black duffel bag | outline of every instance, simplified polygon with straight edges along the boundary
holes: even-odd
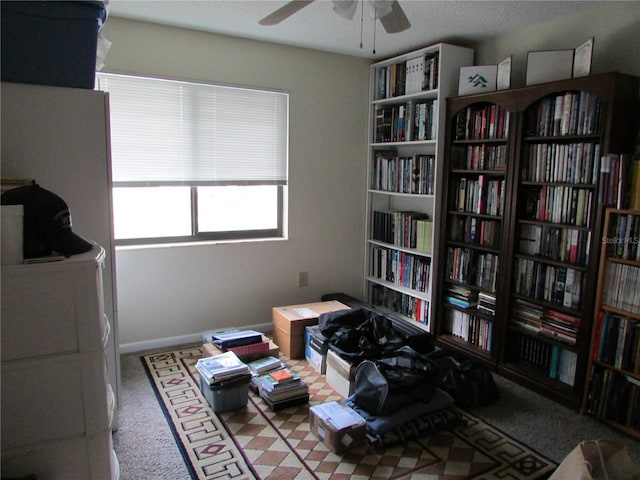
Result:
[[[392,354],[405,343],[405,339],[394,330],[392,323],[388,318],[375,312],[364,309],[352,309],[324,313],[319,316],[319,328],[321,333],[328,338],[329,348],[335,352],[342,358],[356,364],[365,359],[382,357]]]
[[[483,365],[474,361],[462,354],[444,349],[429,354],[429,358],[437,364],[439,374],[435,384],[454,398],[456,405],[465,408],[469,408],[491,404],[499,399],[499,391],[490,371]]]
[[[415,352],[411,347],[405,346],[397,350],[396,355],[376,360],[364,360],[358,366],[355,372],[353,401],[372,415],[388,415],[401,408],[413,402],[423,402],[428,403],[432,399],[434,392],[434,385],[433,380],[437,373],[435,365],[425,356]]]

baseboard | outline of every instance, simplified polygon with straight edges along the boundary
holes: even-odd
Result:
[[[135,353],[162,348],[188,344],[197,343],[202,341],[202,332],[192,334],[154,339],[136,342],[120,344],[120,354],[128,354]],[[255,325],[240,327],[241,330],[255,330],[265,334],[271,334],[273,330],[273,323],[265,323]]]

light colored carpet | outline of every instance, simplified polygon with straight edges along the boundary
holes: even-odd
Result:
[[[120,413],[120,429],[114,433],[114,446],[119,459],[122,480],[188,480],[190,476],[144,370],[139,354],[122,356],[122,407]],[[640,464],[640,443],[611,429],[589,417],[584,417],[501,377],[496,377],[502,396],[500,401],[493,405],[473,410],[474,414],[556,462],[560,462],[581,440],[599,438],[612,438],[620,440],[627,445],[633,459]]]

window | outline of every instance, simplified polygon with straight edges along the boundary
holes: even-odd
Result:
[[[284,236],[284,213],[286,205],[288,150],[288,93],[125,75],[98,73],[97,88],[108,92],[110,97],[114,230],[117,245],[280,237]]]

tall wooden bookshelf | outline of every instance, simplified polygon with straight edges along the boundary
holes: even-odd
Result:
[[[440,345],[462,350],[518,382],[576,409],[580,407],[587,368],[598,268],[604,206],[617,203],[615,155],[633,151],[638,100],[638,78],[614,73],[449,99],[447,113],[447,149],[444,180],[445,198],[440,216],[445,220],[440,239],[440,258],[447,258],[447,268],[440,271],[437,284],[437,334]],[[499,163],[486,162],[486,157],[499,159]],[[485,158],[485,164],[477,163],[474,158]],[[495,211],[486,209],[498,202]]]
[[[600,419],[610,425],[640,439],[640,211],[610,209],[606,210],[595,305],[588,371],[590,375],[585,387],[581,411]]]
[[[449,102],[448,125],[449,129],[442,217],[444,222],[440,232],[440,256],[445,262],[439,276],[439,288],[437,317],[439,321],[438,332],[439,340],[451,347],[464,350],[491,363],[496,363],[497,319],[500,315],[501,304],[497,302],[499,295],[506,287],[504,276],[499,276],[502,267],[506,228],[506,209],[510,205],[504,201],[510,196],[508,179],[512,171],[511,161],[516,117],[514,104],[507,95],[491,95],[459,97]]]
[[[370,68],[370,118],[366,208],[365,283],[364,288],[368,301],[379,307],[396,313],[431,330],[433,283],[434,273],[438,267],[434,234],[440,227],[439,209],[445,129],[443,125],[446,107],[445,98],[457,92],[460,67],[473,64],[473,49],[446,44],[437,44],[372,64]]]

